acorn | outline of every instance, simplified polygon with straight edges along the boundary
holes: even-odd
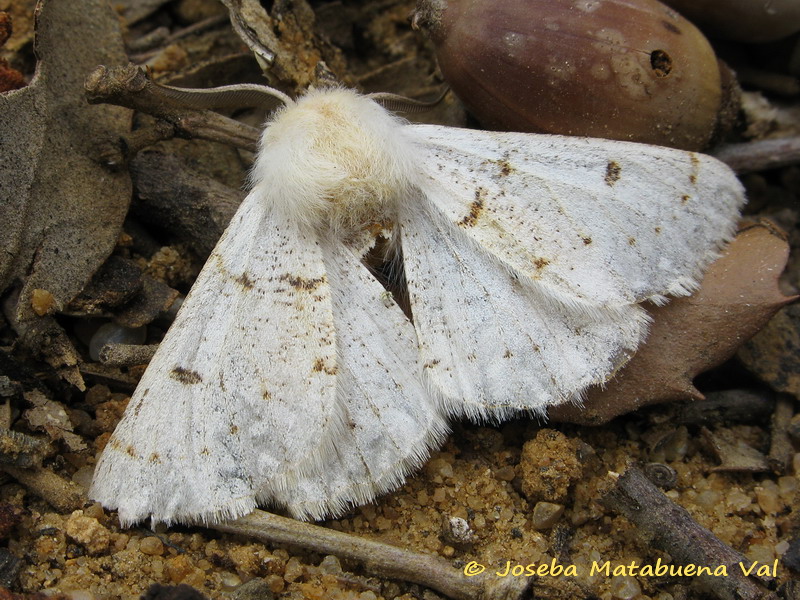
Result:
[[[768,42],[780,40],[800,30],[800,2],[796,0],[765,0],[761,1],[747,0],[662,0],[701,27],[711,35],[731,40],[752,43]]]
[[[675,11],[654,0],[419,0],[413,23],[428,34],[435,45],[440,68],[447,82],[481,124],[490,129],[564,134],[643,142],[691,150],[703,149],[715,133],[719,112],[730,99],[723,99],[720,68],[712,48],[700,31]]]

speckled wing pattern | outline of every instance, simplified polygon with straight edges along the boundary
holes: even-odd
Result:
[[[629,358],[646,334],[647,316],[637,303],[648,299],[660,304],[667,295],[686,295],[696,288],[703,271],[723,243],[732,237],[744,193],[731,170],[710,157],[652,146],[602,140],[464,130],[436,126],[410,125],[421,151],[420,199],[400,208],[405,270],[424,372],[445,398],[450,414],[499,421],[522,409],[543,414],[549,405],[578,400],[587,386],[604,382]]]
[[[339,359],[337,391],[344,410],[346,426],[336,439],[335,450],[320,472],[303,478],[276,496],[277,504],[284,506],[296,517],[320,519],[332,514],[340,514],[347,508],[368,502],[378,495],[394,489],[403,483],[407,475],[421,466],[431,451],[439,446],[448,430],[444,416],[419,377],[416,339],[413,326],[381,285],[362,265],[358,256],[332,235],[320,241],[331,289]]]
[[[480,246],[514,270],[540,283],[569,303],[583,302],[594,305],[619,305],[651,300],[661,301],[664,295],[686,295],[695,289],[705,268],[718,256],[717,250],[732,238],[744,196],[741,185],[728,167],[707,155],[642,144],[587,138],[466,130],[436,126],[416,125],[409,127],[428,155],[420,159],[423,193],[439,211]]]
[[[336,392],[336,339],[331,292],[319,243],[290,222],[266,210],[258,188],[246,198],[203,269],[136,390],[125,415],[109,441],[97,467],[90,495],[108,507],[118,508],[121,521],[127,525],[151,517],[154,522],[211,522],[247,514],[274,491],[291,485],[307,473],[318,473],[346,423]]]

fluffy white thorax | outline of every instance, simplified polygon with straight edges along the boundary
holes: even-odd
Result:
[[[336,88],[313,91],[281,110],[268,122],[261,138],[259,154],[251,177],[255,188],[262,188],[265,201],[286,216],[299,223],[317,228],[330,228],[344,236],[391,216],[393,204],[406,195],[419,170],[414,163],[414,147],[403,131],[404,121],[390,114],[373,101],[350,90]]]

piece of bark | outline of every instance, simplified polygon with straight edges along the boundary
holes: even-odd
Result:
[[[20,345],[31,350],[34,354],[49,364],[61,378],[83,391],[85,390],[85,384],[79,370],[81,359],[71,340],[59,323],[53,317],[47,316],[41,317],[34,320],[22,321],[17,320],[18,293],[9,294],[3,303],[2,307],[4,315],[17,334]]]
[[[268,14],[258,0],[221,0],[229,10],[232,25],[235,31],[254,53],[270,78],[290,85],[295,92],[306,89],[310,84],[317,82],[321,74],[341,81],[345,68],[345,61],[341,51],[316,32],[315,13],[306,0],[294,0],[290,2],[275,2]]]
[[[800,304],[787,307],[774,317],[764,329],[741,347],[737,353],[737,357],[745,366],[750,371],[776,391],[789,393],[800,399],[800,353],[796,352],[800,344]]]
[[[691,383],[696,375],[722,363],[733,355],[741,344],[760,330],[779,309],[795,299],[783,295],[778,288],[778,278],[786,263],[789,248],[782,234],[767,224],[756,224],[743,229],[718,260],[708,269],[700,289],[690,297],[671,300],[667,305],[648,309],[654,319],[647,340],[630,361],[604,388],[596,387],[589,390],[582,406],[562,405],[549,410],[548,415],[552,421],[597,425],[647,405],[679,400],[702,399],[702,395]]]
[[[63,440],[72,452],[78,452],[87,448],[82,438],[74,433],[72,424],[66,410],[61,403],[52,400],[38,390],[32,390],[24,393],[25,400],[34,406],[24,411],[23,416],[32,430],[43,431],[54,441]]]
[[[224,185],[205,175],[192,171],[176,157],[158,152],[146,152],[138,155],[131,163],[131,173],[138,199],[132,209],[141,221],[154,223],[176,235],[182,241],[186,241],[203,260],[209,255],[244,197],[244,193]]]
[[[4,470],[32,493],[46,501],[60,513],[65,514],[82,508],[86,500],[85,492],[81,486],[58,475],[49,469],[42,467],[36,467],[28,469],[6,466],[2,466]]]
[[[789,430],[794,413],[794,400],[789,396],[784,394],[778,397],[772,417],[770,432],[771,438],[768,462],[774,473],[778,475],[785,475],[794,454],[794,449],[789,434]]]
[[[71,301],[66,310],[71,313],[78,313],[82,316],[102,314],[110,309],[121,305],[131,300],[141,289],[143,284],[141,269],[132,260],[117,256],[111,256],[100,268],[89,283],[76,298]]]
[[[118,64],[126,60],[117,17],[104,0],[86,0],[77,7],[68,2],[40,0],[36,10],[36,34],[34,50],[39,60],[35,76],[28,86],[2,95],[0,99],[0,145],[3,149],[3,159],[0,163],[0,178],[6,185],[0,186],[0,219],[5,233],[0,238],[0,290],[5,290],[16,278],[24,282],[16,312],[19,321],[36,319],[31,300],[34,290],[46,290],[54,300],[56,309],[62,308],[77,295],[114,248],[129,204],[131,187],[127,173],[109,171],[96,161],[98,144],[129,128],[130,111],[110,106],[88,107],[84,98],[83,81],[87,73],[99,63]]]
[[[703,401],[684,403],[676,406],[675,415],[671,420],[677,424],[707,425],[716,424],[751,423],[768,420],[773,411],[775,403],[773,398],[768,393],[734,389],[708,393]]]
[[[169,310],[180,296],[178,291],[162,282],[145,275],[142,280],[142,288],[136,296],[124,306],[114,312],[114,321],[118,324],[128,328],[135,329],[148,324]]]
[[[623,475],[609,473],[609,483],[612,487],[601,499],[602,504],[624,516],[636,526],[638,535],[646,545],[651,545],[668,553],[674,563],[682,565],[710,566],[712,571],[719,565],[727,566],[727,576],[700,575],[696,579],[703,588],[721,600],[759,600],[776,599],[776,596],[753,580],[743,575],[740,563],[749,566],[752,562],[716,537],[713,533],[696,522],[685,509],[674,503],[652,483],[636,467],[629,467]]]
[[[28,468],[40,465],[46,450],[46,444],[42,441],[32,436],[19,432],[5,428],[0,429],[0,465],[24,468]]]

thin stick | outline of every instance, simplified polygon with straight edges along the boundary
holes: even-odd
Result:
[[[780,394],[777,399],[771,422],[771,440],[768,458],[768,463],[774,472],[779,475],[785,474],[787,470],[794,452],[793,446],[789,434],[789,429],[794,412],[794,400],[787,394]]]
[[[696,579],[706,590],[722,600],[758,600],[777,599],[777,597],[743,574],[740,564],[749,567],[752,562],[716,537],[713,533],[696,522],[687,511],[673,502],[648,480],[640,470],[632,467],[621,476],[615,475],[614,487],[601,500],[602,504],[622,514],[636,526],[640,535],[646,542],[670,554],[674,562],[683,565],[708,566],[712,571],[719,565],[726,565],[728,576],[699,575]]]
[[[279,516],[256,509],[250,514],[235,521],[217,524],[210,526],[220,531],[248,536],[273,544],[288,544],[362,563],[369,572],[382,577],[400,579],[420,584],[438,591],[455,600],[520,600],[530,583],[527,578],[511,577],[499,577],[485,572],[480,575],[469,577],[441,557],[410,551],[380,542],[359,537]]]
[[[86,501],[85,492],[81,486],[60,476],[44,467],[36,467],[28,469],[5,466],[1,468],[33,493],[46,501],[60,513],[67,513],[82,508]]]
[[[158,86],[154,86],[142,69],[133,65],[128,66],[109,69],[101,66],[91,73],[85,83],[87,99],[91,104],[108,103],[141,111],[167,121],[175,127],[177,135],[190,138],[200,138],[216,141],[251,151],[256,151],[259,135],[259,130],[208,110],[193,110],[171,99]]]
[[[800,162],[800,136],[792,136],[782,138],[727,145],[718,149],[713,155],[733,169],[737,174],[743,174],[792,165]]]
[[[146,364],[151,360],[158,346],[157,344],[149,345],[115,344],[107,344],[100,350],[99,357],[101,363],[112,366],[126,366]]]

